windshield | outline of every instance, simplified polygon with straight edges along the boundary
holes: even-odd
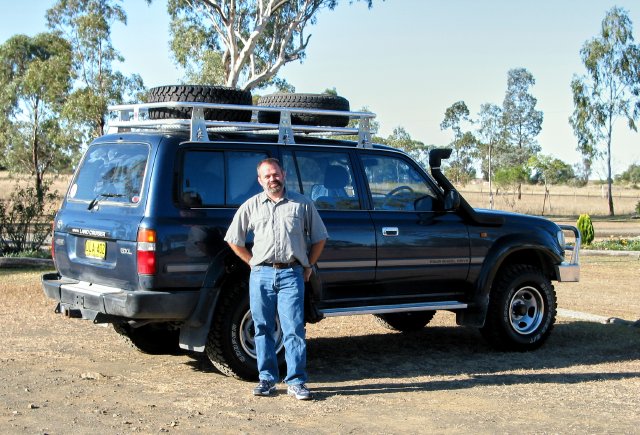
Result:
[[[87,201],[95,203],[95,201],[129,204],[136,204],[140,202],[149,149],[148,145],[140,144],[98,144],[90,147],[86,152],[68,193],[68,198],[74,200]]]

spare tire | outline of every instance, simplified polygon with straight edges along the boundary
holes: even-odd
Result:
[[[333,110],[346,111],[350,111],[349,101],[343,97],[326,94],[281,93],[277,93],[261,97],[258,102],[258,106],[272,106],[290,108]],[[292,124],[297,125],[344,127],[348,125],[349,121],[349,116],[320,115],[310,114],[291,113],[291,118]],[[280,120],[280,112],[258,111],[258,121],[261,123],[268,123],[277,124]]]
[[[252,97],[250,91],[245,91],[233,88],[218,86],[184,85],[171,85],[151,88],[148,93],[148,103],[165,102],[195,102],[242,105],[252,105]],[[204,109],[204,118],[208,120],[246,122],[250,122],[252,114],[251,110],[209,109]],[[149,109],[149,119],[191,119],[191,108],[183,107],[174,108],[157,108]]]

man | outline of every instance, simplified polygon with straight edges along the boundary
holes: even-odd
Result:
[[[250,285],[250,307],[254,323],[257,360],[260,381],[253,391],[253,395],[268,396],[276,392],[276,383],[279,379],[277,355],[273,338],[276,314],[279,318],[284,340],[287,373],[284,379],[288,386],[287,393],[302,401],[312,397],[306,386],[306,350],[304,316],[304,282],[308,281],[312,273],[312,266],[318,261],[328,235],[325,227],[312,201],[297,193],[287,191],[284,186],[285,175],[277,159],[267,158],[257,165],[258,181],[264,191],[250,198],[239,207],[226,234],[225,239],[237,256],[251,266]],[[254,243],[251,252],[245,246],[247,235],[251,230],[254,235]],[[307,236],[312,244],[307,254]]]

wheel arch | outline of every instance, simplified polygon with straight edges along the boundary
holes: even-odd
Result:
[[[557,279],[554,265],[563,261],[550,247],[554,245],[552,238],[539,234],[535,237],[526,239],[519,237],[506,237],[496,241],[484,259],[482,268],[477,279],[471,308],[457,312],[457,323],[461,325],[480,327],[484,326],[491,290],[495,281],[502,271],[512,265],[519,264],[531,265],[541,270],[544,275],[551,280]]]

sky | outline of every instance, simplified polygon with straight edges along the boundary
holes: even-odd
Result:
[[[568,121],[573,109],[570,85],[572,76],[586,74],[579,52],[584,43],[598,34],[602,20],[609,9],[616,5],[626,9],[633,24],[636,43],[640,43],[640,0],[574,0],[397,0],[375,1],[370,11],[363,3],[343,1],[334,11],[324,10],[318,15],[317,23],[306,30],[311,37],[303,63],[295,62],[282,67],[280,75],[295,87],[296,92],[316,93],[332,87],[350,101],[352,110],[367,108],[377,114],[382,136],[387,136],[398,126],[404,127],[413,138],[428,144],[445,145],[452,140],[452,132],[439,129],[445,110],[455,102],[463,100],[475,119],[482,103],[503,104],[509,69],[524,67],[533,74],[537,84],[530,91],[538,100],[537,108],[545,113],[542,130],[538,138],[543,154],[551,155],[573,165],[580,160],[575,137]],[[141,75],[147,87],[179,83],[182,74],[173,63],[168,45],[168,18],[165,1],[154,0],[150,7],[142,0],[128,0],[123,3],[128,16],[127,26],[117,25],[112,29],[113,43],[126,59],[119,69],[127,74],[136,73]],[[54,0],[0,0],[0,44],[17,33],[32,35],[46,30],[45,11],[54,4]],[[614,132],[612,148],[614,173],[621,173],[633,163],[640,163],[640,135],[627,129],[625,122],[619,121]],[[593,178],[607,178],[603,164],[595,167]]]

